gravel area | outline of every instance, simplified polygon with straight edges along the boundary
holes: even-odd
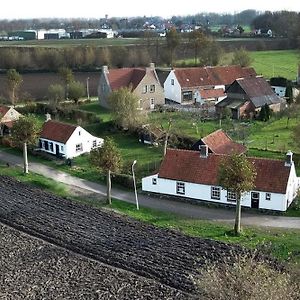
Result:
[[[195,289],[191,276],[197,276],[202,268],[208,263],[222,261],[226,258],[234,259],[238,255],[248,252],[239,246],[229,245],[215,241],[190,237],[171,230],[163,229],[139,222],[124,216],[78,204],[63,198],[55,196],[44,191],[19,182],[12,178],[0,175],[0,221],[35,236],[111,266],[126,270],[149,279],[153,279],[163,284],[180,291],[193,294]]]

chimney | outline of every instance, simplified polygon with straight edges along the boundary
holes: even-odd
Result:
[[[151,63],[150,62],[149,67],[146,68],[146,72],[149,73],[147,72],[155,71],[155,63]]]
[[[199,147],[200,153],[200,157],[203,158],[207,158],[208,156],[208,146],[206,145],[200,145]]]
[[[293,158],[292,160],[293,156],[293,152],[292,154],[291,150],[289,150],[286,155],[285,164],[286,167],[291,167],[293,163]]]
[[[51,114],[47,113],[45,114],[46,118],[46,122],[50,120],[51,120]]]
[[[102,71],[104,74],[108,74],[109,73],[108,68],[108,66],[107,65],[103,65],[102,67]]]

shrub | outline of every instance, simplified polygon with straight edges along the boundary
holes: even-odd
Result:
[[[112,177],[112,182],[116,184],[120,185],[127,188],[133,188],[133,177],[130,175],[122,174],[118,174],[114,173]]]
[[[247,257],[241,257],[233,264],[224,262],[223,264],[211,265],[201,272],[200,277],[196,280],[197,288],[199,288],[199,293],[204,294],[205,299],[233,300],[235,299],[270,300],[268,299],[277,300],[281,299],[290,300],[294,300],[299,299],[300,291],[299,282],[293,279],[290,274],[273,267],[268,263]]]

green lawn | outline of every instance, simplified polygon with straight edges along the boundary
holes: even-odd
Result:
[[[290,118],[287,128],[287,117],[284,117],[280,119],[272,119],[268,122],[258,122],[252,123],[251,133],[248,140],[249,144],[247,145],[251,148],[256,148],[260,149],[278,151],[285,152],[290,149],[294,152],[300,153],[300,150],[297,146],[293,140],[292,135],[292,130],[298,123],[299,125],[299,120],[295,118]]]
[[[295,50],[274,50],[272,51],[253,51],[249,52],[251,57],[253,61],[251,65],[256,70],[257,74],[262,74],[265,78],[269,78],[279,76],[287,78],[291,80],[295,80],[297,75],[298,66],[300,59],[300,55],[299,51]],[[230,64],[233,56],[233,52],[229,52],[224,54],[221,60],[220,64],[225,65]]]
[[[7,175],[15,177],[21,181],[32,184],[52,192],[60,196],[66,197],[95,207],[100,208],[112,209],[120,213],[122,213],[137,219],[160,227],[173,229],[195,237],[207,238],[220,241],[239,244],[252,249],[258,248],[262,248],[271,253],[275,257],[283,261],[289,261],[293,263],[300,262],[300,230],[267,229],[251,227],[244,227],[242,236],[236,237],[231,234],[232,227],[226,224],[186,218],[173,214],[142,207],[137,212],[135,205],[114,199],[111,208],[108,207],[101,202],[96,202],[93,200],[78,197],[74,198],[69,196],[67,187],[54,181],[55,180],[44,178],[43,176],[32,173],[25,176],[20,169],[10,167],[0,166],[0,175]]]

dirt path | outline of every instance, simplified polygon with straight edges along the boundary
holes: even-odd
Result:
[[[234,210],[219,208],[211,208],[184,202],[174,201],[163,196],[159,197],[155,197],[139,193],[138,195],[139,202],[141,206],[147,207],[163,211],[175,213],[184,217],[193,218],[223,222],[234,224]],[[65,184],[84,190],[104,196],[106,193],[106,186],[75,177],[42,164],[39,163],[29,162],[30,168],[31,171]],[[300,218],[292,217],[285,217],[243,212],[242,217],[242,225],[296,229],[300,229]],[[135,198],[134,193],[113,187],[112,192],[112,197],[131,203],[135,203]],[[22,166],[22,158],[11,154],[6,153],[0,150],[0,158],[4,163],[8,162],[13,165]]]

